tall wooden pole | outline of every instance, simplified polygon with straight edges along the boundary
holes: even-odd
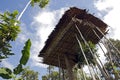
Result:
[[[65,54],[64,56],[66,65],[67,67],[67,73],[69,77],[69,80],[74,80],[73,72],[72,69],[72,65],[71,67],[69,56],[68,56]]]

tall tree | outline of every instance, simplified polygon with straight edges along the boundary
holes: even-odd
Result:
[[[43,76],[42,75],[42,80],[62,80],[60,79],[59,78],[59,72],[54,70],[54,66],[49,65],[47,68],[48,72],[48,74],[47,74]]]
[[[75,77],[74,75],[75,79],[76,80],[91,80],[92,79],[89,75],[88,76],[86,72],[85,74],[85,72],[82,67],[81,69],[76,66],[73,70],[74,72]]]
[[[25,80],[38,80],[38,72],[36,72],[32,70],[31,70],[27,67],[28,68],[24,68],[22,72],[20,74],[20,78],[18,79]]]
[[[108,62],[104,65],[107,70],[108,70],[109,74],[111,74],[112,76],[111,75],[112,79],[114,74],[115,77],[115,80],[120,79],[120,69],[119,71],[120,65],[120,55],[113,46],[113,45],[111,45],[109,41],[107,41],[105,42],[108,49],[107,53],[106,54],[106,58]],[[114,45],[120,52],[120,40],[109,39]]]
[[[18,11],[13,11],[15,12],[11,13],[7,11],[8,12],[6,12],[2,14],[0,14],[0,62],[2,58],[3,59],[6,58],[10,55],[13,55],[12,51],[11,53],[11,48],[12,46],[10,44],[11,41],[15,41],[15,40],[17,36],[20,31],[20,26],[18,25],[19,23],[16,18],[16,17],[18,13]]]

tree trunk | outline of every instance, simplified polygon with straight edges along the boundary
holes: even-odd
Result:
[[[74,80],[73,71],[72,72],[72,67],[70,63],[70,60],[66,54],[64,55],[67,68],[67,73],[69,77],[69,80]]]

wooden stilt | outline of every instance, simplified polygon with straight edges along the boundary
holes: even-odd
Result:
[[[67,68],[67,73],[69,77],[69,80],[74,80],[73,71],[72,72],[72,67],[70,63],[69,56],[67,56],[66,54],[64,55]]]
[[[63,68],[62,69],[62,80],[65,80],[65,72]]]

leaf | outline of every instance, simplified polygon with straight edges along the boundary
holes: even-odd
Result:
[[[42,9],[43,8],[49,3],[49,0],[42,0],[39,5]]]
[[[8,68],[2,68],[4,67],[0,68],[0,76],[5,79],[9,79],[12,78],[12,71]]]
[[[19,24],[15,25],[15,23],[19,23],[18,22],[16,18],[18,13],[18,11],[14,10],[16,11],[14,11],[11,13],[7,11],[3,13],[0,13],[0,54],[1,52],[0,57],[3,56],[5,56],[6,59],[9,55],[10,56],[14,54],[11,54],[11,49],[12,47],[10,43],[11,41],[15,41],[16,37],[17,37],[19,32],[20,32],[20,28]]]
[[[17,16],[19,12],[17,10],[13,10],[15,11],[10,15],[14,18],[16,18],[16,14]]]
[[[26,41],[24,48],[22,51],[22,56],[20,60],[20,64],[26,65],[27,62],[30,56],[30,52],[31,42],[29,38],[28,41]]]
[[[15,15],[18,15],[19,12],[16,10],[12,13]]]
[[[35,3],[38,3],[42,0],[32,0],[31,2],[31,6],[34,6]]]
[[[4,56],[1,56],[0,54],[0,60],[1,60],[7,57]]]
[[[22,64],[19,64],[14,70],[14,74],[18,74],[23,71]]]

